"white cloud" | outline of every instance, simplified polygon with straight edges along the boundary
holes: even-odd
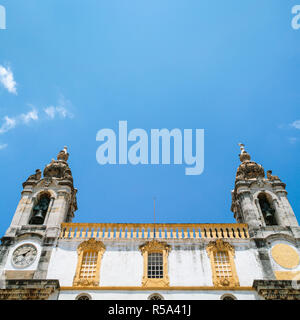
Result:
[[[1,125],[0,130],[0,134],[4,133],[12,129],[16,126],[17,122],[15,118],[10,118],[7,116],[5,116],[4,119],[4,123]]]
[[[32,109],[26,113],[22,113],[13,117],[5,116],[0,124],[0,134],[3,134],[10,130],[11,130],[20,125],[26,125],[34,121],[50,119],[54,119],[55,117],[66,118],[68,117],[71,118],[73,117],[73,114],[68,111],[67,107],[71,106],[70,101],[66,100],[62,97],[59,101],[57,106],[51,106],[44,109],[46,115],[42,113],[43,116],[40,118],[39,113],[35,106],[29,105]],[[0,144],[0,150],[1,150],[7,147],[7,144]]]
[[[4,121],[2,125],[0,127],[0,134],[2,134],[16,127],[17,125],[22,124],[27,124],[31,121],[35,121],[38,120],[38,114],[37,110],[33,109],[27,113],[16,116],[11,118],[7,116],[4,117]]]
[[[292,124],[291,122],[291,126],[295,128],[296,129],[300,129],[300,120],[298,120],[294,121]]]
[[[34,110],[30,111],[26,114],[21,114],[20,119],[21,117],[21,119],[24,123],[28,123],[33,120],[35,121],[38,120],[38,114],[37,110],[33,109]]]
[[[4,66],[0,65],[0,82],[10,93],[17,94],[16,85],[13,74],[9,67],[5,68]]]
[[[5,148],[9,145],[7,144],[0,144],[0,150],[6,149]]]
[[[56,110],[59,116],[63,117],[61,118],[72,117],[70,113],[68,112],[66,108],[62,107],[57,107]]]
[[[45,107],[44,111],[47,115],[49,118],[53,119],[57,116],[59,116],[61,118],[72,118],[73,116],[65,107],[61,106],[53,107],[55,106],[51,106],[46,108]]]
[[[53,119],[57,116],[59,116],[61,118],[73,118],[73,114],[70,112],[69,112],[67,108],[71,106],[71,102],[67,100],[62,96],[61,96],[58,102],[58,105],[56,106],[50,106],[44,109],[44,111],[47,115],[49,118]]]
[[[290,144],[294,144],[299,140],[295,137],[291,137],[288,139]]]
[[[56,111],[56,108],[52,106],[49,107],[44,109],[45,113],[52,119],[54,119]]]

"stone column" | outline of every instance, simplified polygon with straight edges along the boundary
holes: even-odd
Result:
[[[280,204],[284,212],[285,217],[286,216],[289,223],[289,226],[299,226],[298,222],[296,218],[293,210],[287,198],[286,193],[287,192],[279,192],[278,195],[280,200]]]
[[[240,200],[242,212],[244,219],[245,223],[249,224],[249,228],[259,228],[261,224],[262,224],[260,220],[258,220],[257,210],[254,205],[253,201],[251,201],[251,196],[250,191],[245,191],[241,193],[240,194]]]

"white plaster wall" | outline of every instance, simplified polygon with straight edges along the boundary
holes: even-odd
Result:
[[[83,293],[87,293],[91,296],[92,300],[147,300],[150,295],[154,293],[158,293],[163,296],[164,300],[220,300],[224,294],[230,294],[234,296],[239,300],[254,300],[259,299],[254,291],[216,291],[210,290],[204,291],[178,291],[180,290],[168,291],[164,290],[158,291],[131,291],[127,290],[121,291],[111,291],[89,290],[87,291],[62,291],[59,296],[59,300],[75,300],[78,295]]]
[[[143,257],[139,249],[140,241],[103,241],[106,249],[102,259],[100,270],[100,286],[141,286],[144,264]],[[211,265],[210,260],[203,245],[192,243],[169,243],[172,248],[168,257],[168,273],[171,286],[213,286]],[[75,240],[73,241],[61,241],[56,249],[54,247],[51,257],[47,277],[49,279],[58,279],[61,286],[72,286],[78,260],[77,247],[81,242]],[[239,247],[235,246],[235,263],[238,276],[241,286],[252,286],[254,279],[263,279],[260,263],[257,259],[255,250],[248,247],[247,243]]]
[[[106,250],[103,256],[100,273],[100,286],[140,286],[142,281],[143,273],[143,257],[139,249],[137,244],[131,242],[127,244],[117,243],[106,244]]]
[[[257,252],[253,249],[249,248],[236,248],[235,251],[235,262],[238,278],[239,278],[240,286],[252,286],[254,280],[257,279],[263,279],[263,275],[262,273],[261,266],[256,256]]]
[[[179,245],[172,245],[172,249],[169,254],[169,270],[170,286],[212,286],[212,274],[210,265],[210,261],[208,257],[205,249],[201,249],[199,245],[187,245],[183,244]]]
[[[78,259],[77,250],[78,242],[64,242],[59,246],[53,249],[48,268],[47,279],[58,279],[60,283],[60,286],[72,286],[77,264],[77,257]]]
[[[140,286],[141,284],[143,273],[143,258],[137,244],[131,243],[126,244],[115,241],[113,243],[109,242],[104,242],[106,249],[101,261],[99,286]],[[58,279],[60,282],[60,286],[72,286],[78,260],[77,247],[82,242],[74,241],[64,241],[59,244],[57,248],[53,249],[48,270],[47,279]]]

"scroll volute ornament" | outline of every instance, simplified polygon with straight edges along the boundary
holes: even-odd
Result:
[[[77,248],[78,258],[77,266],[73,282],[73,286],[99,286],[100,274],[100,268],[102,257],[106,249],[103,243],[92,238],[87,241],[82,242]],[[83,261],[83,256],[85,252],[97,252],[97,260],[95,274],[95,278],[91,279],[88,279],[80,278],[80,273]]]
[[[210,242],[206,248],[206,250],[211,262],[212,273],[213,277],[213,282],[214,286],[219,287],[239,287],[239,282],[234,261],[235,250],[233,246],[229,243],[228,242],[224,242],[222,239],[218,239],[218,240]],[[216,270],[215,253],[221,251],[225,251],[228,255],[231,271],[232,276],[230,277],[226,277],[222,278],[217,276]]]
[[[87,241],[82,242],[78,247],[77,250],[78,254],[79,254],[84,251],[96,251],[103,254],[105,252],[105,248],[104,244],[100,241],[96,241],[96,240],[92,238]]]
[[[146,252],[161,251],[165,250],[168,254],[170,250],[170,246],[163,242],[160,242],[156,240],[154,240],[147,242],[147,243],[140,246],[141,253],[143,254]]]

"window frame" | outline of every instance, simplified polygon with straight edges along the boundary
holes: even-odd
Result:
[[[150,279],[162,279],[164,275],[163,264],[163,253],[161,252],[148,252],[147,274],[147,277]],[[153,276],[149,276],[149,273],[153,274],[151,275]],[[150,257],[151,259],[151,266],[150,263]],[[150,271],[150,266],[152,267]],[[162,272],[162,275],[159,274]],[[158,268],[158,270],[155,269]],[[154,266],[154,271],[153,269]]]
[[[141,246],[140,247],[141,253],[143,257],[144,264],[142,282],[142,287],[169,287],[170,281],[169,282],[168,269],[168,255],[171,249],[171,247],[165,243],[164,242],[160,242],[156,240],[153,240],[148,242]],[[163,262],[163,277],[161,278],[149,278],[148,275],[148,258],[150,253],[160,253],[162,254]]]
[[[229,243],[225,242],[221,239],[210,242],[206,248],[207,253],[209,257],[211,264],[213,285],[217,287],[228,287],[235,288],[240,286],[239,281],[236,270],[234,259],[235,254],[235,250],[233,246]],[[226,252],[228,256],[229,263],[231,271],[231,276],[227,277],[222,277],[218,276],[217,271],[217,267],[219,266],[216,261],[215,257],[217,252]]]
[[[161,294],[157,293],[155,293],[151,294],[150,296],[148,296],[147,300],[165,300],[163,296]],[[160,299],[151,299],[154,297],[158,297]]]
[[[92,298],[90,294],[86,293],[80,293],[80,294],[76,296],[75,300],[82,300],[79,298],[83,297],[87,297],[89,299],[83,299],[86,300],[92,300]]]
[[[237,300],[236,296],[233,296],[235,295],[228,293],[223,294],[220,298],[220,300],[225,300],[223,301],[228,300]],[[226,299],[226,298],[230,298],[231,299]]]
[[[92,238],[92,239],[83,242],[78,246],[77,250],[78,256],[78,260],[75,275],[73,281],[73,286],[99,286],[100,276],[100,268],[103,255],[105,251],[105,247],[103,243]],[[81,278],[80,276],[83,263],[83,258],[85,253],[90,253],[93,252],[97,253],[97,261],[95,266],[95,270],[94,277],[89,279],[87,278]]]

